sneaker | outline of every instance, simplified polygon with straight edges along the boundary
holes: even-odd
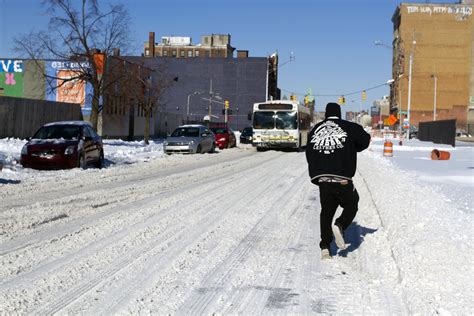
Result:
[[[330,259],[331,259],[331,255],[329,249],[322,249],[321,252],[321,257],[323,260]]]
[[[343,250],[347,248],[347,246],[344,240],[343,233],[343,232],[339,225],[336,224],[332,226],[332,228],[336,244],[339,249]]]

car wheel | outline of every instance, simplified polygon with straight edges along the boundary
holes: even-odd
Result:
[[[198,145],[197,150],[196,148],[196,153],[201,153],[201,145]]]
[[[86,167],[86,162],[85,155],[82,153],[80,153],[78,161],[78,168],[85,169]]]
[[[227,149],[231,148],[230,147],[230,141],[228,141],[225,147]]]
[[[215,146],[215,143],[213,143],[211,147],[210,153],[215,153],[215,148],[216,150]]]
[[[104,154],[102,150],[100,153],[99,159],[95,164],[94,166],[97,168],[101,168],[103,167],[104,159]]]

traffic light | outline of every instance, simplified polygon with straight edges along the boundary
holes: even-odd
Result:
[[[344,96],[340,96],[338,99],[338,103],[341,105],[345,104],[345,97]]]
[[[366,92],[364,89],[362,92],[362,101],[366,101]]]
[[[225,100],[225,109],[229,109],[229,101],[227,100]]]

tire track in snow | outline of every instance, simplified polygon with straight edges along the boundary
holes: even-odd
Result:
[[[190,171],[209,167],[209,160],[214,158],[204,159],[191,163],[191,168],[181,172],[182,164],[170,167],[165,163],[161,166],[159,161],[148,165],[144,175],[137,165],[130,166],[133,171],[131,172],[127,169],[107,168],[100,170],[86,170],[79,172],[73,169],[71,173],[75,172],[79,175],[73,179],[67,178],[71,174],[63,175],[59,175],[59,179],[50,180],[52,185],[41,186],[42,190],[38,192],[37,187],[38,183],[17,186],[3,191],[2,207],[0,210],[0,214],[12,208],[24,207],[36,203],[49,203],[53,200],[68,198],[82,194],[103,190],[105,185],[109,189],[114,189],[122,187],[126,187],[136,182],[145,183],[147,180],[153,182],[156,177],[164,177],[178,174],[189,173]],[[242,150],[232,157],[217,157],[220,154],[209,154],[220,159],[229,159],[218,163],[227,163],[249,157],[255,154],[251,151],[246,151]],[[167,168],[155,170],[152,173],[148,172],[155,165]],[[94,176],[89,173],[103,173],[104,178]]]
[[[303,183],[301,191],[295,196],[294,195],[289,205],[285,207],[285,212],[281,215],[279,224],[268,232],[270,238],[275,238],[281,246],[276,255],[280,258],[278,266],[273,269],[271,274],[265,284],[245,285],[224,294],[227,303],[223,306],[219,306],[219,313],[226,314],[236,314],[241,313],[258,314],[273,313],[277,311],[288,311],[292,304],[296,304],[302,297],[301,292],[294,288],[294,284],[290,281],[291,268],[297,254],[305,250],[301,250],[308,247],[307,241],[303,239],[303,235],[307,234],[310,227],[310,214],[306,203],[308,199],[310,188],[307,184],[308,180],[306,174],[302,176]],[[279,236],[281,231],[285,232],[285,236]],[[276,227],[281,227],[280,233]],[[296,205],[292,204],[296,201]]]
[[[209,210],[202,223],[197,223],[187,228],[187,236],[182,239],[178,240],[162,253],[155,254],[153,259],[148,259],[149,262],[153,262],[151,265],[139,268],[139,273],[135,268],[131,275],[126,275],[118,282],[108,285],[102,285],[107,293],[107,297],[103,299],[103,303],[88,311],[94,314],[100,313],[111,314],[121,313],[133,297],[142,296],[145,288],[153,286],[153,280],[161,276],[164,270],[168,269],[175,262],[179,261],[181,257],[189,255],[189,251],[195,247],[194,245],[204,238],[211,232],[217,231],[217,227],[231,214],[236,214],[239,210],[240,206],[238,202],[242,197],[230,194],[228,199],[224,202],[218,198],[208,197],[212,202],[205,207]],[[263,178],[262,174],[265,170],[257,170],[257,174],[249,170],[244,170],[240,175],[240,178],[252,183]],[[256,200],[270,187],[277,184],[269,182],[268,187],[264,186],[250,193],[250,200]],[[216,192],[215,196],[225,195],[221,192]],[[278,164],[278,161],[272,160],[271,164]],[[247,171],[252,175],[249,177],[245,177]],[[122,288],[128,288],[125,293]],[[236,187],[241,186],[237,182]],[[277,157],[281,156],[280,152]]]
[[[156,248],[161,246],[163,244],[170,243],[174,243],[185,235],[186,227],[181,226],[177,232],[171,232],[166,236],[160,236],[158,240],[153,240],[152,242],[148,242],[146,246],[140,247],[130,255],[116,262],[104,271],[101,271],[99,275],[97,275],[87,282],[75,287],[75,289],[66,293],[65,295],[57,299],[53,302],[39,309],[41,313],[54,313],[61,310],[71,303],[76,300],[96,286],[108,279],[112,278],[121,270],[132,264],[141,257],[151,252]],[[216,219],[213,219],[205,223],[201,223],[197,226],[201,226],[205,227],[212,223]],[[252,169],[249,169],[248,173],[252,174]],[[208,205],[203,205],[202,208],[205,209]],[[218,203],[217,198],[215,203]]]
[[[138,203],[145,203],[139,207],[147,206],[149,200],[153,201],[156,197],[151,195],[155,195],[160,186],[156,186],[149,182],[146,182],[134,187],[134,191],[139,191],[144,198],[136,199],[132,196],[131,197],[125,196],[129,192],[128,188],[114,192],[116,188],[106,188],[101,190],[101,196],[107,196],[107,204],[100,207],[95,207],[95,209],[102,208],[103,212],[99,213],[95,212],[89,217],[84,217],[69,219],[67,224],[62,226],[66,229],[59,228],[59,232],[56,224],[45,232],[42,230],[40,236],[34,236],[37,234],[31,232],[27,235],[3,243],[0,256],[34,245],[36,243],[55,238],[59,239],[63,236],[74,232],[78,227],[82,227],[88,223],[95,225],[98,220],[112,215]],[[183,189],[179,185],[189,186],[212,184],[216,179],[213,174],[206,171],[209,167],[207,166],[202,172],[204,179],[191,184],[186,184],[188,173],[182,172],[175,175],[173,177],[180,180],[185,184],[172,182],[173,187],[169,188],[165,185],[158,194],[164,195],[164,197],[172,195],[177,190]],[[63,205],[73,209],[90,208],[95,202],[90,200],[98,194],[85,193],[92,196],[81,196],[74,200],[85,202],[79,204],[69,205],[69,201],[65,201]],[[228,177],[232,170],[224,170],[217,175],[217,179]],[[246,161],[251,164],[248,168],[254,168],[259,165],[252,161]],[[56,212],[62,213],[64,212],[69,213],[62,209],[55,209]],[[273,157],[257,163],[263,163],[276,158]],[[121,202],[127,202],[118,206],[113,205]],[[42,205],[37,205],[38,209],[42,210]],[[53,204],[55,207],[59,206]]]
[[[225,286],[235,271],[247,258],[246,258],[255,247],[258,242],[264,237],[266,232],[271,229],[274,222],[274,218],[280,210],[280,206],[289,202],[295,195],[298,196],[297,192],[301,189],[301,183],[306,180],[306,169],[303,173],[299,174],[295,183],[288,185],[282,193],[282,197],[272,203],[270,207],[247,235],[224,261],[212,270],[201,283],[201,288],[207,290],[200,292],[194,292],[182,306],[178,311],[178,314],[208,314],[214,312],[212,304],[221,296]]]

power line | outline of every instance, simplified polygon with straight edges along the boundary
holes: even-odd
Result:
[[[389,84],[385,83],[384,84],[380,84],[376,86],[371,87],[348,93],[332,94],[315,94],[312,96],[317,97],[338,97],[342,95],[344,96],[348,96],[361,93],[364,91],[366,91],[373,90]],[[295,95],[299,95],[304,96],[308,94],[306,93],[296,92],[284,89],[280,89],[285,92],[294,94]]]

